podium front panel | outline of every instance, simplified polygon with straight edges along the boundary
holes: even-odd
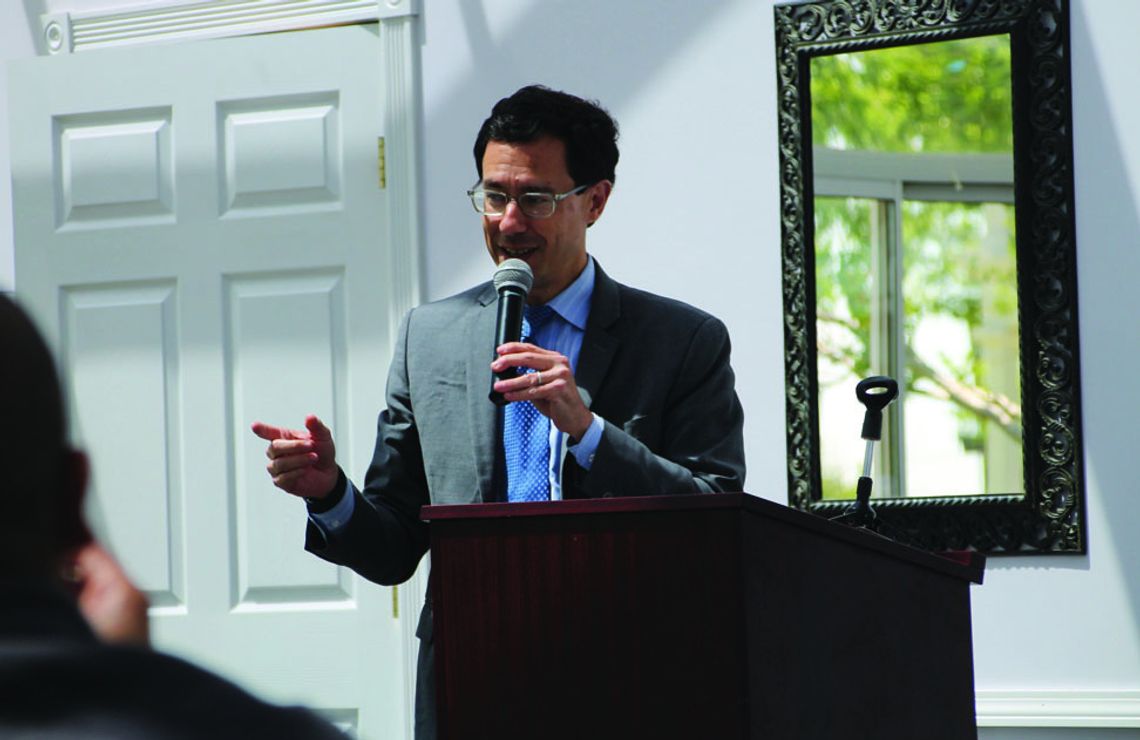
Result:
[[[963,565],[742,493],[634,499],[428,507],[423,512],[432,525],[432,585],[440,740],[533,738],[784,739],[965,740],[976,738],[968,583],[981,581],[984,558]]]
[[[746,676],[740,559],[740,537],[724,536],[738,528],[737,512],[727,510],[694,516],[688,511],[527,518],[524,527],[509,519],[451,522],[433,542],[434,609],[441,733],[443,738],[742,737],[747,714],[741,691]]]

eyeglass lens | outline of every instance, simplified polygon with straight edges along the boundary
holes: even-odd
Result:
[[[522,193],[515,200],[523,214],[529,217],[546,217],[552,214],[556,202],[552,193]],[[477,210],[489,215],[500,215],[504,213],[511,199],[508,195],[495,191],[487,190],[473,195]]]

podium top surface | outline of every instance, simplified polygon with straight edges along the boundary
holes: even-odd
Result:
[[[425,521],[442,523],[488,519],[505,519],[683,511],[738,510],[745,514],[764,517],[813,532],[817,535],[837,539],[936,571],[942,574],[979,584],[983,581],[985,558],[980,553],[972,552],[934,554],[895,542],[869,531],[830,521],[819,516],[787,507],[778,503],[745,493],[705,494],[584,499],[525,503],[494,503],[422,506],[421,517]]]

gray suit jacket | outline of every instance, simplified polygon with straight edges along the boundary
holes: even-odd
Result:
[[[728,332],[721,321],[691,306],[618,284],[596,264],[595,286],[575,378],[586,405],[605,421],[603,434],[588,472],[568,454],[563,470],[563,498],[575,498],[740,491],[744,485],[743,414],[734,387]],[[362,491],[349,487],[356,500],[353,516],[336,538],[329,540],[310,522],[305,547],[321,557],[347,566],[374,582],[391,585],[409,579],[428,546],[428,526],[418,518],[421,505],[502,501],[501,415],[489,399],[497,294],[489,282],[455,296],[413,309],[401,325],[388,379],[387,407],[380,413],[375,451]],[[417,698],[417,738],[432,738],[431,619],[429,602],[421,616],[419,634],[422,646]]]

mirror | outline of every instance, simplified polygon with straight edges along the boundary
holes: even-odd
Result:
[[[853,463],[864,450],[857,433],[864,410],[850,391],[863,376],[886,375],[901,380],[901,391],[875,461],[876,498],[1010,493],[1023,494],[1015,247],[1010,46],[1008,33],[811,57],[809,64],[813,161],[815,312],[822,499],[854,499],[859,471]]]
[[[863,413],[853,390],[859,378],[882,373],[899,379],[900,392],[875,451],[875,510],[889,527],[911,543],[932,550],[973,549],[989,553],[1084,552],[1068,34],[1065,0],[948,3],[925,0],[829,0],[776,7],[789,489],[789,504],[829,517],[842,513],[853,498],[865,443],[858,437]]]

